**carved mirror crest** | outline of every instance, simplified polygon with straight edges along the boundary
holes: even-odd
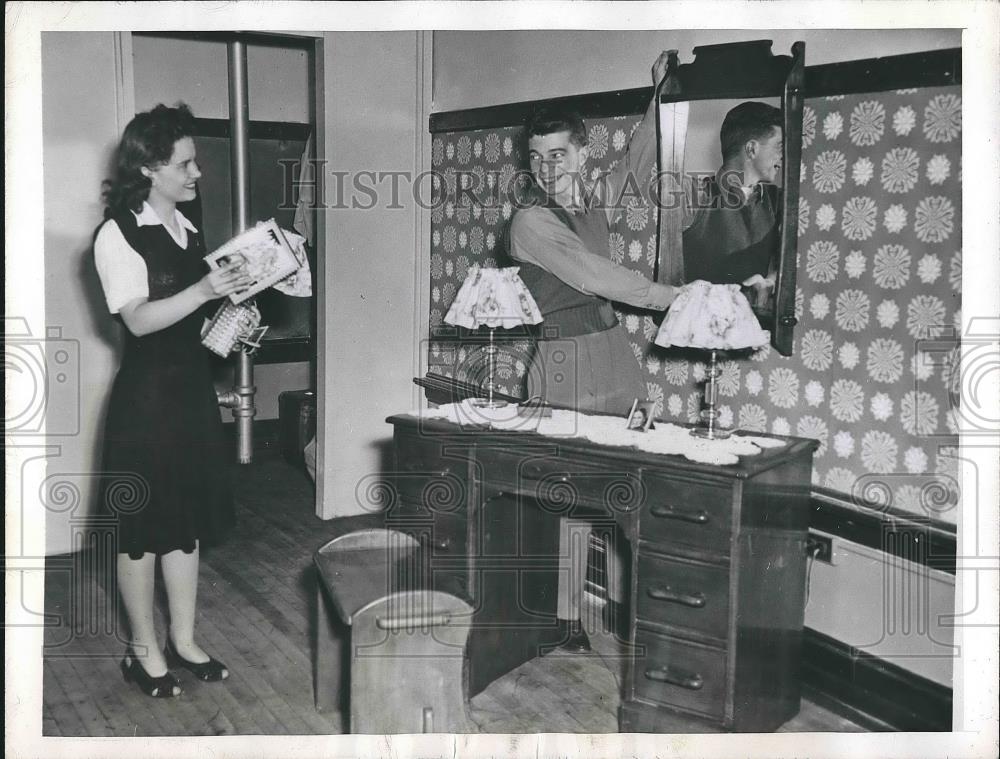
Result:
[[[772,280],[773,287],[744,287],[762,327],[770,331],[772,344],[781,355],[791,356],[795,318],[796,267],[805,43],[794,42],[790,55],[772,55],[770,40],[695,47],[693,63],[681,64],[673,51],[666,76],[657,88],[660,143],[659,188],[661,202],[656,280],[675,285],[701,278],[711,281],[743,281],[745,272],[734,262],[741,261],[745,269],[753,259],[762,279]],[[780,151],[780,168],[775,160],[756,159],[747,183],[743,172],[733,172],[731,159],[721,156],[720,126],[732,107],[750,100],[768,105],[740,109],[742,119],[749,113],[751,123],[762,114],[782,126],[769,133],[776,139],[766,146],[764,136],[746,150],[764,157],[767,150]],[[700,264],[700,250],[711,256],[734,252],[726,279],[714,279]],[[749,211],[752,197],[766,211]],[[705,209],[696,223],[691,222],[695,208]],[[738,239],[741,235],[749,242],[744,250]],[[750,185],[740,196],[739,186]],[[742,198],[735,204],[728,198]]]

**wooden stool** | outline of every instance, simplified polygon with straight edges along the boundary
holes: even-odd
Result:
[[[427,588],[421,564],[424,559],[416,540],[404,533],[385,529],[366,529],[336,537],[317,550],[313,559],[319,571],[316,679],[315,703],[318,711],[337,708],[349,717],[349,732],[376,734],[436,732],[471,732],[473,724],[468,716],[465,649],[472,613],[470,605],[450,594]]]

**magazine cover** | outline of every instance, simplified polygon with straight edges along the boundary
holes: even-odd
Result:
[[[229,295],[230,299],[234,304],[238,304],[271,286],[299,269],[300,263],[294,252],[289,245],[281,229],[273,218],[265,222],[261,222],[230,240],[204,258],[211,268],[218,268],[227,264],[236,256],[241,256],[246,260],[249,273],[253,281],[252,285],[244,291]]]

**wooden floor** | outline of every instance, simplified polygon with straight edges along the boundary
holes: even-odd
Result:
[[[52,625],[46,629],[43,674],[43,734],[49,736],[122,736],[268,734],[342,734],[340,715],[317,713],[313,707],[311,626],[315,624],[315,593],[311,555],[331,532],[330,525],[313,515],[313,484],[272,450],[259,452],[254,464],[243,468],[237,494],[238,527],[225,544],[202,554],[197,635],[204,648],[227,664],[232,676],[223,683],[202,683],[180,670],[184,693],[178,699],[150,699],[122,680],[119,666],[126,636],[113,579],[114,558],[96,538],[91,548],[69,556],[50,557],[46,578],[45,609]],[[472,700],[471,719],[485,733],[575,732],[580,733],[616,732],[622,663],[612,639],[594,632],[594,654],[586,656],[555,653],[529,662],[498,680]],[[782,731],[862,731],[860,727],[806,700],[798,716],[782,727]],[[158,630],[165,631],[166,598],[158,598]],[[595,624],[598,615],[592,612],[587,626]]]

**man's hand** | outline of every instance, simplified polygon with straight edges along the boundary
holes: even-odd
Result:
[[[652,71],[653,87],[657,86],[662,81],[666,74],[668,66],[668,61],[670,53],[675,51],[664,50],[657,58],[652,67]]]
[[[741,283],[743,287],[753,288],[753,296],[752,303],[759,305],[765,304],[770,290],[774,289],[775,283],[773,277],[765,278],[759,274],[755,274]]]
[[[664,285],[669,291],[668,297],[667,304],[666,308],[669,309],[670,305],[674,302],[680,293],[682,288],[670,285]]]

